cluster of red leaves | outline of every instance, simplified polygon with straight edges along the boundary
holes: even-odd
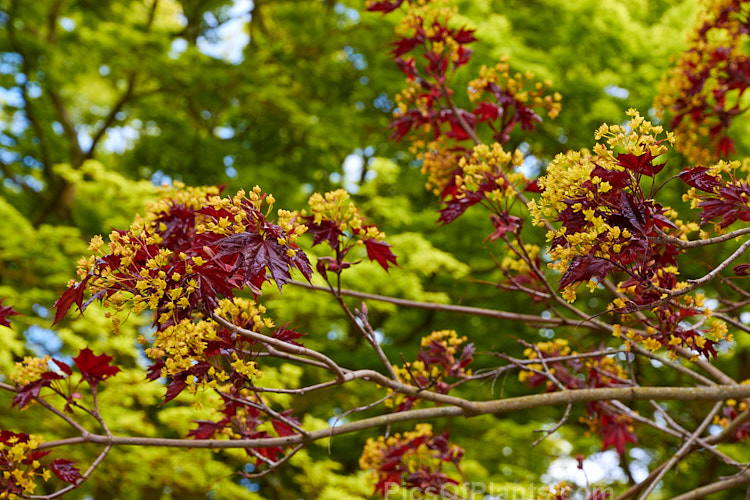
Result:
[[[278,413],[279,418],[268,418],[263,410],[266,406],[266,402],[257,394],[250,399],[243,395],[240,390],[233,386],[225,393],[220,392],[223,402],[219,411],[224,417],[217,421],[207,420],[194,421],[198,426],[187,434],[197,439],[211,439],[217,436],[228,436],[232,439],[261,439],[274,437],[286,437],[298,434],[293,425],[299,428],[300,423],[295,417],[291,416],[292,410],[288,409]],[[245,452],[256,459],[256,468],[266,463],[271,464],[280,460],[285,454],[283,447],[278,446],[252,449],[246,447]],[[265,430],[259,430],[258,427],[270,422],[276,436]]]
[[[351,236],[367,235],[368,229],[377,227],[373,225],[364,225],[358,229],[356,235],[343,231],[335,221],[329,220],[323,220],[317,224],[313,216],[304,217],[309,232],[313,237],[312,247],[325,242],[334,251],[335,257],[322,257],[318,259],[316,270],[325,277],[327,271],[339,273],[344,269],[351,267],[351,263],[344,261],[354,246]],[[397,266],[397,258],[391,250],[391,245],[372,237],[364,237],[360,239],[366,248],[368,258],[372,261],[378,263],[386,272],[392,264]]]
[[[631,384],[625,379],[626,371],[612,356],[595,356],[584,359],[575,359],[553,360],[567,354],[562,352],[551,343],[546,343],[545,349],[534,349],[535,355],[545,359],[545,364],[556,380],[567,390],[577,390],[591,388],[606,388],[627,387]],[[627,443],[637,443],[637,438],[632,429],[632,422],[626,417],[621,416],[605,403],[599,402],[591,402],[586,404],[587,417],[584,421],[589,424],[590,428],[600,434],[602,439],[602,449],[605,450],[611,446],[622,456],[625,452]],[[528,386],[532,388],[546,383],[546,392],[554,392],[560,389],[557,384],[551,382],[549,376],[543,373],[532,373],[525,379]]]
[[[720,156],[727,157],[736,151],[735,142],[726,134],[733,120],[748,109],[742,102],[750,80],[750,57],[740,53],[740,49],[750,31],[750,22],[747,17],[744,0],[729,0],[717,3],[717,10],[708,13],[708,17],[699,28],[691,41],[691,46],[681,57],[676,74],[672,76],[680,81],[680,91],[671,104],[672,117],[669,128],[679,132],[681,126],[688,126],[693,129],[704,128],[708,131],[709,150],[714,158]]]
[[[20,314],[14,310],[11,306],[2,306],[2,302],[6,299],[2,298],[0,301],[0,326],[11,327],[7,317]]]
[[[246,231],[228,236],[217,232],[198,232],[199,224],[218,223],[222,220],[234,220],[234,214],[227,208],[218,208],[207,203],[198,209],[172,202],[156,221],[154,232],[161,238],[159,243],[149,242],[149,236],[135,237],[136,253],[127,265],[123,265],[121,256],[112,253],[97,260],[96,265],[82,281],[71,286],[54,305],[57,309],[55,323],[61,320],[69,308],[75,303],[81,311],[94,299],[102,300],[122,291],[138,296],[141,292],[136,285],[144,279],[152,279],[163,273],[167,282],[165,293],[155,309],[155,323],[163,311],[172,290],[189,288],[189,281],[197,281],[196,291],[189,296],[189,304],[175,308],[173,318],[177,321],[191,317],[195,310],[214,311],[220,297],[232,298],[235,292],[246,286],[259,295],[262,283],[273,279],[279,288],[291,279],[290,270],[295,267],[309,280],[312,272],[307,256],[293,243],[278,243],[288,235],[280,226],[272,222],[250,200],[244,200],[242,207],[246,214]],[[116,278],[115,284],[99,292],[84,304],[83,299],[86,286],[91,278],[101,274],[105,270]],[[158,257],[161,249],[172,251],[166,264],[148,269],[147,262]],[[146,278],[140,273],[147,269],[149,274]],[[193,272],[186,272],[188,264]],[[288,254],[290,249],[295,251],[294,255]],[[204,264],[196,265],[198,258]],[[120,231],[123,236],[128,232]]]
[[[590,180],[580,185],[586,192],[580,196],[563,200],[567,207],[559,213],[557,220],[565,229],[567,234],[582,233],[594,227],[591,216],[586,216],[587,211],[593,210],[593,216],[602,218],[609,226],[621,228],[619,239],[609,241],[607,233],[600,233],[589,253],[575,257],[560,281],[560,288],[579,282],[584,282],[594,279],[601,281],[614,269],[626,271],[637,284],[645,284],[644,294],[635,294],[646,303],[654,299],[649,295],[657,292],[647,284],[665,266],[676,264],[677,249],[672,245],[657,243],[659,232],[675,226],[663,213],[663,207],[652,199],[646,198],[639,185],[642,175],[653,177],[664,165],[655,165],[649,151],[642,155],[622,154],[617,156],[618,163],[625,170],[617,170],[596,166],[591,173],[591,178],[597,177],[612,186],[609,191],[603,192]],[[559,236],[551,242],[551,248],[571,246],[565,236]],[[615,245],[621,245],[619,253],[610,249]],[[630,233],[630,237],[623,236],[625,230]],[[659,284],[666,288],[668,283]]]
[[[205,346],[200,353],[196,352],[193,347],[187,345],[185,354],[193,360],[192,366],[175,374],[167,376],[167,388],[163,404],[167,403],[176,397],[188,387],[188,379],[192,377],[193,382],[206,382],[215,378],[212,374],[214,370],[221,370],[234,359],[241,359],[246,362],[256,361],[258,357],[266,348],[263,344],[252,339],[238,335],[233,331],[224,327],[216,327],[216,338],[204,342]],[[286,342],[301,345],[297,340],[305,334],[279,326],[270,337]],[[152,381],[159,379],[167,360],[166,356],[156,357],[154,363],[148,368],[147,379]],[[227,384],[231,385],[235,390],[240,390],[247,384],[248,380],[244,375],[234,370],[229,370]],[[234,322],[235,326],[253,331],[259,330],[264,325],[256,325],[251,318],[235,318]]]
[[[66,402],[64,410],[73,413],[74,400],[82,398],[77,389],[79,383],[74,386],[64,386],[52,383],[58,380],[68,379],[74,374],[71,366],[64,362],[56,359],[51,360],[60,371],[53,371],[48,367],[38,380],[30,382],[20,387],[12,402],[12,407],[17,405],[20,410],[25,407],[38,397],[42,388],[47,387],[64,398]],[[122,369],[110,363],[113,358],[105,354],[95,355],[88,347],[79,351],[78,355],[73,359],[74,365],[81,374],[81,381],[85,381],[93,388],[108,378],[117,374]]]
[[[523,130],[530,131],[543,119],[534,110],[534,104],[518,97],[523,89],[513,90],[513,86],[485,79],[480,87],[470,89],[474,94],[487,97],[475,103],[472,111],[458,107],[452,101],[453,90],[447,85],[456,70],[469,62],[473,51],[466,46],[475,41],[474,30],[463,27],[455,29],[447,26],[447,21],[437,16],[427,28],[425,18],[415,15],[412,36],[398,38],[393,44],[392,54],[397,65],[414,86],[415,95],[411,96],[410,108],[397,114],[390,126],[394,130],[390,138],[398,142],[410,134],[415,138],[424,130],[428,141],[451,140],[453,145],[444,148],[453,158],[456,169],[444,178],[446,185],[440,197],[446,206],[440,211],[440,223],[447,224],[456,219],[470,207],[486,199],[486,193],[497,189],[496,180],[503,175],[500,171],[488,176],[478,189],[469,193],[457,193],[454,177],[463,174],[457,160],[471,152],[461,141],[475,141],[479,122],[487,124],[495,141],[505,145],[509,141],[511,132],[519,123]],[[368,10],[388,13],[399,7],[403,1],[368,2]],[[420,48],[425,62],[419,65],[415,56],[404,57]]]
[[[18,388],[17,394],[13,399],[11,407],[16,406],[21,410],[40,396],[41,388],[48,387],[53,392],[64,398],[65,402],[64,411],[72,413],[77,405],[74,401],[82,398],[78,388],[81,382],[87,382],[94,391],[99,383],[118,373],[121,369],[111,364],[112,357],[104,354],[96,356],[89,348],[84,348],[73,360],[75,366],[81,375],[81,380],[74,384],[53,384],[54,381],[69,379],[74,373],[70,365],[60,360],[51,360],[60,371],[54,371],[47,367],[38,380],[30,382]],[[29,441],[29,434],[1,430],[0,441],[6,447],[0,450],[0,470],[12,473],[14,465],[7,455],[7,449],[18,443],[25,443]],[[75,485],[82,477],[74,462],[67,459],[58,458],[49,463],[50,470],[61,480]],[[22,494],[22,487],[11,477],[0,477],[0,492]],[[51,452],[34,450],[27,454],[21,464],[30,466]]]
[[[417,370],[407,363],[406,367],[410,383],[424,389],[428,389],[441,394],[446,394],[455,387],[455,383],[465,378],[468,373],[468,368],[474,359],[475,348],[473,344],[466,344],[461,350],[460,355],[455,356],[446,344],[435,339],[430,339],[426,346],[421,347],[416,360],[422,363],[423,368]],[[405,411],[411,409],[420,401],[419,397],[407,396],[398,406],[396,411]],[[448,379],[453,379],[454,383],[449,383]]]
[[[425,19],[417,16],[413,36],[399,38],[392,43],[394,47],[391,52],[398,67],[406,75],[408,82],[416,82],[420,90],[418,99],[424,102],[424,108],[411,108],[395,118],[390,126],[394,129],[391,140],[399,141],[412,131],[416,130],[428,124],[435,140],[442,134],[459,141],[469,139],[470,136],[466,129],[467,125],[473,129],[477,118],[468,111],[449,106],[445,101],[452,91],[445,86],[447,79],[460,67],[467,64],[473,52],[465,46],[475,41],[474,30],[465,28],[451,29],[441,20],[435,19],[427,30],[424,25]],[[423,57],[426,61],[419,70],[414,56],[404,59],[403,56],[413,51],[419,47],[423,49]],[[458,46],[454,55],[448,47],[454,43]]]
[[[30,436],[26,433],[16,433],[6,430],[0,430],[0,442],[4,445],[0,450],[0,494],[21,496],[25,494],[23,486],[16,481],[12,471],[19,469],[18,464],[9,456],[8,452],[14,445],[30,442]],[[59,458],[52,460],[49,464],[49,468],[60,480],[75,485],[82,477],[79,470],[73,466],[75,462],[65,459]],[[51,451],[34,450],[26,454],[19,464],[26,466],[28,471],[34,471],[34,464],[51,453]]]
[[[685,169],[679,174],[680,179],[690,186],[700,191],[698,208],[702,209],[699,215],[701,223],[714,222],[718,228],[726,228],[738,220],[746,222],[750,221],[750,186],[747,182],[734,179],[726,180],[719,174],[713,174],[708,168],[699,166]]]
[[[382,455],[382,460],[379,468],[376,472],[378,477],[374,492],[385,498],[390,488],[397,485],[420,492],[425,495],[435,495],[442,491],[449,485],[455,485],[459,482],[449,477],[443,470],[443,466],[449,464],[458,467],[465,451],[451,443],[447,432],[436,436],[431,434],[418,436],[387,447],[381,451]],[[415,454],[421,450],[425,450],[429,458],[422,456],[415,460]]]
[[[641,187],[642,176],[652,178],[662,170],[664,163],[659,162],[647,151],[640,155],[620,153],[616,158],[621,170],[610,169],[597,165],[591,173],[591,178],[597,177],[611,185],[611,189],[603,193],[590,179],[580,186],[586,191],[580,196],[564,200],[567,208],[561,211],[556,219],[565,229],[566,234],[583,233],[594,227],[593,217],[600,218],[611,227],[620,229],[620,236],[613,240],[607,232],[601,232],[588,253],[574,257],[560,280],[560,289],[572,284],[592,280],[601,281],[614,272],[625,273],[625,278],[619,286],[628,290],[629,300],[625,312],[660,301],[665,290],[675,290],[678,276],[666,269],[676,269],[678,256],[683,252],[682,248],[664,239],[662,235],[676,228],[674,224],[667,216],[661,204],[646,196]],[[680,345],[697,350],[701,355],[716,357],[715,343],[707,339],[702,346],[693,341],[702,335],[699,330],[684,326],[687,318],[702,316],[703,312],[698,308],[670,301],[654,310],[654,317],[644,322],[644,326],[653,328],[656,332],[652,337],[669,349],[674,349],[673,337],[680,339]],[[721,180],[707,174],[705,168],[698,167],[682,171],[680,178],[689,185],[708,192],[701,204],[704,211],[701,216],[703,223],[721,213],[724,221],[733,222],[749,209],[739,194],[745,183],[724,184],[721,189],[734,193],[738,202],[733,204],[731,197],[725,198],[720,189]],[[571,246],[565,236],[557,236],[551,243],[551,248]],[[615,245],[620,246],[619,251],[614,251]]]

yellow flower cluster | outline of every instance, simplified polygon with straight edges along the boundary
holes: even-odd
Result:
[[[432,37],[435,33],[435,27],[433,27],[433,21],[439,19],[444,25],[457,14],[458,10],[457,6],[452,6],[450,0],[418,0],[414,2],[410,2],[408,12],[396,28],[396,34],[402,37],[410,38],[415,35],[417,29],[423,27],[427,37]]]
[[[433,342],[435,343],[442,344],[452,358],[457,352],[458,347],[469,339],[465,336],[459,337],[455,330],[442,330],[438,331],[434,331],[429,335],[422,338],[420,343],[421,347],[429,347]]]
[[[116,267],[100,266],[87,285],[92,293],[115,290],[123,283],[127,289],[136,288],[134,293],[119,290],[105,298],[104,305],[121,312],[127,304],[129,311],[138,314],[147,309],[160,309],[159,324],[175,318],[175,311],[188,309],[194,302],[191,298],[198,286],[197,273],[212,255],[209,251],[205,256],[175,252],[162,246],[156,250],[149,250],[145,263],[133,259],[144,259],[144,250],[162,244],[168,227],[164,220],[177,207],[194,211],[194,234],[208,233],[229,236],[247,231],[256,231],[263,234],[260,218],[271,211],[275,200],[272,195],[263,195],[258,185],[248,195],[241,189],[234,197],[221,197],[216,187],[187,187],[177,184],[175,188],[168,189],[161,198],[147,205],[145,217],[138,216],[126,232],[115,231],[111,233],[106,247],[101,236],[94,237],[88,247],[94,254],[79,261],[78,275],[83,281],[95,267],[97,262],[108,253],[119,260]],[[287,254],[291,257],[295,255],[297,238],[307,230],[296,212],[278,210],[278,222],[285,235],[277,238],[279,245],[287,245]],[[113,318],[113,329],[117,331],[121,319],[116,314]],[[181,271],[167,272],[162,268],[179,267]],[[228,214],[216,218],[208,213]],[[130,266],[138,268],[134,272]]]
[[[185,319],[156,332],[149,348],[145,349],[146,355],[153,359],[166,358],[160,375],[164,377],[177,375],[191,368],[198,362],[207,361],[212,365],[208,372],[209,379],[197,382],[191,377],[187,378],[192,393],[201,388],[214,388],[229,379],[229,373],[223,363],[204,354],[207,342],[217,339],[217,331],[222,327],[211,320]],[[273,319],[261,317],[266,311],[265,307],[245,298],[234,298],[234,300],[222,299],[214,312],[234,324],[244,326],[255,331],[274,326]],[[256,363],[239,356],[233,352],[230,362],[231,369],[249,379],[262,377],[262,373],[258,368]],[[146,342],[146,338],[140,337],[141,342]]]
[[[433,433],[431,424],[421,423],[416,425],[415,430],[401,434],[397,433],[389,437],[380,436],[377,440],[372,438],[368,438],[359,461],[360,468],[364,470],[377,471],[382,466],[386,454],[390,449],[404,445],[420,437],[431,437]],[[414,471],[420,463],[424,463],[431,460],[431,455],[428,448],[423,444],[417,448],[408,450],[404,455],[403,460],[405,463],[414,465]]]
[[[665,132],[661,125],[654,125],[649,121],[644,119],[636,109],[631,108],[626,113],[630,120],[627,126],[602,124],[594,134],[597,141],[605,140],[606,145],[600,142],[594,148],[594,153],[607,163],[611,162],[616,163],[616,155],[626,153],[640,156],[649,151],[653,159],[669,151],[670,145],[675,145],[675,137],[673,132],[667,132],[663,138],[658,137]]]
[[[42,374],[49,371],[49,364],[51,361],[51,357],[47,355],[41,358],[25,356],[22,362],[16,362],[15,366],[15,370],[10,377],[12,381],[21,386],[34,382],[40,379]]]
[[[630,109],[627,113],[632,119],[627,127],[603,124],[594,135],[597,141],[604,139],[605,143],[600,142],[595,145],[593,155],[587,149],[558,154],[548,166],[546,175],[539,179],[540,187],[544,189],[538,202],[530,202],[529,208],[534,216],[535,225],[543,225],[541,219],[551,219],[567,207],[565,201],[584,197],[593,200],[596,194],[581,187],[586,181],[590,181],[597,186],[598,193],[606,193],[612,190],[610,183],[590,175],[597,164],[609,170],[620,171],[626,170],[618,162],[616,156],[623,153],[638,156],[650,151],[652,157],[657,157],[667,152],[669,148],[663,141],[674,144],[674,135],[668,132],[664,139],[657,137],[664,132],[661,126],[654,126],[651,122],[644,120],[636,110]]]
[[[646,120],[634,108],[626,112],[631,119],[628,127],[603,124],[596,132],[595,137],[598,142],[594,148],[593,154],[586,150],[558,154],[548,166],[546,175],[538,180],[543,192],[539,199],[530,201],[528,205],[534,225],[543,226],[546,222],[555,220],[559,214],[569,208],[583,215],[586,222],[581,231],[569,234],[564,224],[560,229],[547,232],[547,241],[563,239],[567,244],[556,246],[549,251],[553,261],[547,266],[564,274],[575,257],[590,255],[607,258],[619,253],[633,235],[628,230],[608,224],[603,216],[613,209],[599,202],[599,197],[604,196],[613,189],[611,183],[591,173],[598,166],[610,171],[625,172],[632,177],[632,184],[625,190],[640,190],[633,174],[620,166],[616,156],[624,154],[639,156],[649,153],[654,159],[669,151],[669,144],[674,144],[674,135],[668,132],[662,139],[663,129]],[[569,301],[575,300],[575,285],[566,288],[563,295]],[[677,215],[674,211],[666,210],[665,215]],[[687,226],[685,231],[692,230],[694,226]],[[585,208],[585,203],[597,208]],[[591,288],[597,283],[590,283]]]
[[[315,193],[308,200],[314,224],[320,224],[326,221],[331,221],[342,231],[351,233],[364,239],[372,238],[381,241],[385,239],[385,234],[374,226],[366,224],[366,219],[360,214],[359,210],[351,200],[348,192],[342,188],[325,194]],[[307,215],[304,210],[301,215]]]
[[[445,135],[440,137],[426,144],[421,140],[415,140],[410,147],[410,151],[414,154],[417,159],[422,161],[421,172],[428,177],[425,185],[425,189],[439,196],[450,180],[457,169],[457,161],[455,156],[447,148]]]
[[[565,356],[577,354],[577,352],[572,351],[567,340],[563,339],[556,339],[551,341],[539,342],[535,344],[538,350],[543,353],[553,356]],[[524,350],[525,357],[531,360],[538,359],[539,355],[536,349],[529,347]],[[535,375],[533,371],[523,370],[519,374],[519,381],[524,383]],[[544,366],[540,363],[527,364],[528,369],[540,371],[544,370]],[[550,368],[550,372],[554,375],[554,368]]]
[[[455,330],[443,330],[439,331],[434,331],[429,335],[422,338],[421,343],[422,348],[429,350],[430,346],[433,342],[439,344],[444,351],[445,358],[440,362],[443,364],[433,364],[427,367],[423,361],[417,360],[402,367],[397,365],[393,366],[400,380],[406,383],[417,383],[420,379],[422,384],[428,381],[433,384],[440,382],[447,376],[445,372],[445,366],[452,366],[456,361],[456,354],[461,355],[458,351],[459,346],[469,339],[465,336],[459,337]],[[471,376],[471,370],[462,370],[461,375]],[[385,403],[390,406],[394,404],[390,400]]]
[[[514,169],[523,163],[523,155],[519,150],[512,154],[504,151],[502,145],[496,142],[491,145],[481,144],[475,146],[471,154],[467,157],[462,157],[459,162],[462,173],[456,175],[455,182],[458,189],[457,198],[463,198],[468,192],[477,191],[481,185],[489,179],[495,179],[496,188],[488,194],[488,198],[498,203],[505,199],[514,197],[516,191],[513,185],[520,185],[521,189],[526,185],[526,178],[523,173]]]
[[[536,496],[536,500],[567,500],[571,498],[572,487],[564,481],[556,484],[545,486],[544,491]]]
[[[437,386],[448,377],[471,376],[471,369],[461,368],[454,372],[447,374],[446,369],[456,369],[458,365],[458,358],[463,350],[462,345],[469,339],[465,336],[459,336],[455,330],[434,331],[421,339],[421,350],[429,352],[438,345],[437,349],[440,353],[441,358],[439,362],[427,365],[424,361],[418,359],[403,366],[393,365],[393,369],[401,382],[419,386]],[[399,406],[407,398],[401,394],[396,397],[386,400],[385,405],[390,408]]]
[[[605,356],[598,359],[587,358],[584,363],[590,370],[597,370],[601,378],[602,383],[607,384],[617,381],[614,379],[627,380],[629,377],[628,373],[623,366],[619,364],[617,360],[612,356]]]
[[[721,160],[709,167],[704,173],[706,176],[714,177],[717,182],[724,182],[737,185],[750,182],[750,157],[742,161],[728,161]],[[682,201],[690,204],[690,209],[695,209],[699,208],[699,204],[708,196],[704,193],[698,193],[695,187],[690,187],[685,194],[682,195]],[[719,186],[714,188],[714,195],[721,196],[719,192]],[[750,206],[750,199],[744,202]],[[724,232],[719,229],[719,233]]]
[[[44,469],[40,472],[41,463],[37,460],[33,460],[28,464],[23,463],[38,447],[44,441],[41,435],[29,435],[25,441],[16,436],[9,436],[7,444],[0,442],[0,456],[3,462],[3,481],[11,481],[22,490],[24,495],[32,495],[36,488],[36,477],[40,475],[45,482],[51,477],[50,470]],[[14,499],[19,498],[16,494],[5,491],[0,493],[0,499]]]
[[[509,271],[513,271],[519,274],[529,273],[531,269],[527,260],[515,253],[510,253],[503,257],[500,266],[501,269]],[[524,243],[524,253],[531,257],[532,259],[536,256],[540,255],[541,249],[538,245],[528,243]]]
[[[548,89],[553,84],[549,81],[537,82],[529,89],[529,82],[534,79],[534,74],[530,72],[523,74],[519,72],[511,73],[509,58],[505,56],[492,68],[481,66],[479,77],[470,82],[468,88],[468,95],[471,101],[476,103],[482,99],[490,84],[494,84],[502,88],[519,102],[531,108],[539,108],[547,110],[548,117],[553,119],[560,113],[562,96],[558,91],[548,95]]]
[[[683,346],[694,349],[703,349],[708,341],[716,342],[725,341],[731,342],[734,336],[728,333],[728,328],[725,322],[719,319],[711,318],[708,330],[681,338],[671,333],[667,335],[652,326],[646,328],[645,335],[628,328],[624,333],[621,325],[615,324],[612,328],[613,336],[617,338],[624,338],[626,348],[630,349],[632,343],[640,343],[648,350],[654,352],[666,346]],[[682,301],[685,307],[702,307],[702,294],[696,294],[700,297],[683,296]],[[625,304],[621,299],[615,299],[610,308],[622,307],[618,304]],[[676,359],[677,354],[670,350],[669,354],[671,358]],[[710,317],[710,310],[705,312],[706,317]],[[690,359],[695,362],[697,357]]]
[[[726,405],[734,410],[735,413],[740,413],[745,411],[749,407],[745,401],[738,401],[734,399],[730,399],[726,401]],[[718,414],[714,415],[713,424],[721,426],[725,428],[728,426],[731,421],[729,417],[722,415]],[[750,381],[744,381],[743,384],[750,382]]]

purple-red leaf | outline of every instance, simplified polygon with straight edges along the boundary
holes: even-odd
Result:
[[[165,404],[173,399],[183,391],[187,386],[187,384],[184,377],[175,377],[173,381],[168,385],[163,404]]]
[[[637,443],[637,438],[634,433],[630,431],[630,424],[626,421],[621,421],[607,415],[603,415],[601,419],[601,427],[603,451],[613,445],[621,457],[625,452],[626,442]]]
[[[19,315],[21,314],[17,312],[10,306],[2,306],[2,302],[6,299],[0,299],[0,325],[10,327],[10,324],[7,318],[8,316]]]
[[[384,0],[382,1],[374,1],[367,4],[366,10],[373,12],[381,12],[385,14],[397,9],[405,0]]]
[[[599,258],[589,254],[585,256],[575,258],[563,276],[560,281],[560,289],[572,283],[591,280],[589,279],[596,278],[600,281],[606,277],[613,268],[613,264],[605,259]]]
[[[464,27],[461,27],[453,36],[455,41],[460,44],[465,44],[473,42],[477,40],[474,36],[475,30]]]
[[[621,154],[617,155],[618,164],[627,169],[634,172],[652,177],[656,174],[663,168],[664,164],[656,165],[653,164],[653,158],[650,151],[647,151],[641,155],[627,154]]]
[[[66,459],[59,458],[54,460],[50,464],[50,469],[60,480],[72,484],[77,484],[82,478],[80,471],[73,465],[76,463]]]
[[[291,329],[287,329],[285,326],[280,328],[275,332],[273,333],[273,337],[281,341],[297,345],[303,345],[296,340],[307,334]]]
[[[399,38],[391,44],[395,47],[391,52],[394,57],[399,57],[409,52],[421,42],[415,37],[411,38]]]
[[[679,176],[681,180],[690,186],[705,192],[713,193],[715,188],[723,184],[720,179],[707,173],[709,169],[705,167],[695,167],[693,168],[687,168],[680,172]]]
[[[54,359],[52,359],[52,363],[53,361],[58,367],[62,371],[69,376],[72,375],[72,370],[70,366],[66,363],[62,361]]]
[[[113,358],[105,354],[96,356],[88,347],[81,350],[78,356],[72,359],[76,366],[81,372],[85,380],[92,384],[97,383],[120,372],[120,368],[110,364]]]
[[[497,119],[500,115],[501,111],[499,107],[494,104],[486,102],[482,102],[474,109],[474,114],[480,122],[489,121],[493,121]]]
[[[372,261],[377,261],[386,272],[389,267],[389,262],[397,266],[396,259],[398,258],[390,251],[391,245],[383,242],[380,242],[372,238],[363,240],[367,250],[368,258]]]
[[[733,268],[733,272],[738,276],[745,276],[750,275],[750,264],[746,263],[745,264],[741,264],[736,266]]]
[[[266,275],[264,269],[268,269],[279,289],[291,279],[290,266],[295,265],[309,278],[311,271],[306,258],[292,259],[287,253],[288,247],[280,244],[276,239],[264,239],[262,235],[255,233],[239,233],[226,238],[219,243],[219,251],[216,258],[228,255],[238,255],[238,260],[236,266],[243,269],[243,280],[245,284],[255,283]],[[302,253],[299,249],[297,255]]]
[[[50,385],[50,380],[41,379],[30,383],[23,386],[13,399],[11,407],[17,406],[20,409],[24,408],[38,396],[41,388]]]
[[[213,421],[205,420],[201,420],[199,421],[192,421],[197,424],[198,424],[198,428],[189,431],[188,436],[192,436],[196,439],[211,439],[214,435],[218,429],[218,423]]]
[[[60,298],[59,297],[53,306],[56,310],[55,318],[53,324],[54,325],[64,318],[67,312],[74,303],[75,303],[82,314],[85,308],[83,305],[83,295],[89,278],[88,276],[79,283],[76,283],[66,290]]]

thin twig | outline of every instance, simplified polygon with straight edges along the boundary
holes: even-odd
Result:
[[[723,401],[717,401],[709,413],[698,427],[671,458],[667,462],[655,477],[651,480],[650,484],[642,494],[639,500],[646,500],[651,492],[655,489],[657,485],[670,469],[687,454],[690,450],[694,441],[698,438],[711,423],[714,417],[724,404]]]

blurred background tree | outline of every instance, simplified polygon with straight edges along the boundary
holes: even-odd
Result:
[[[155,409],[164,388],[139,383],[145,359],[135,340],[149,325],[134,317],[114,337],[102,311],[92,306],[83,320],[50,329],[49,307],[74,275],[75,261],[86,251],[88,238],[126,225],[160,184],[180,181],[193,185],[226,185],[229,192],[259,184],[286,208],[297,209],[312,192],[345,187],[388,236],[402,266],[388,275],[374,265],[361,263],[347,275],[346,287],[416,300],[493,307],[501,300],[507,310],[535,308],[531,301],[475,282],[499,280],[491,255],[476,237],[492,232],[485,215],[469,212],[458,226],[437,227],[436,203],[409,152],[388,140],[388,127],[403,77],[388,55],[394,20],[365,12],[363,2],[351,0],[0,0],[0,193],[0,295],[25,315],[15,322],[17,334],[0,326],[0,371],[6,372],[27,352],[65,356],[86,345],[116,355],[119,366],[132,368],[111,381],[103,396],[114,430],[150,435],[167,432],[183,435],[201,413],[185,395],[157,413]],[[514,70],[533,72],[563,95],[563,112],[531,136],[515,135],[510,143],[525,152],[528,172],[539,173],[557,152],[591,146],[594,131],[603,122],[620,123],[631,106],[653,117],[652,103],[673,56],[682,50],[697,9],[697,1],[595,0],[458,0],[461,21],[478,31],[475,55],[456,87],[469,81],[483,64],[490,65],[507,55]],[[74,494],[96,498],[344,498],[367,498],[373,491],[356,465],[365,437],[348,435],[301,452],[280,473],[252,482],[231,474],[244,465],[243,453],[191,451],[179,454],[167,449],[116,449],[97,473],[114,481],[92,481]],[[600,442],[581,433],[557,436],[544,442],[546,460],[531,460],[530,433],[555,417],[551,411],[500,419],[490,417],[450,423],[455,440],[467,449],[467,473],[471,479],[524,486],[542,476],[550,480],[575,477],[575,454],[599,451]],[[548,329],[525,328],[490,318],[472,317],[372,303],[369,315],[390,355],[413,358],[419,338],[434,329],[453,328],[470,337],[480,351],[520,352],[519,336],[533,342],[565,334]],[[266,300],[276,317],[309,332],[305,343],[350,366],[377,367],[377,358],[365,349],[330,297],[304,289],[285,289],[283,299],[269,289]],[[621,464],[615,452],[602,453],[593,465],[605,482],[628,481],[670,450],[644,440]],[[368,396],[333,391],[324,400],[295,397],[286,403],[302,411],[314,408],[321,427]],[[266,383],[290,384],[303,375],[283,364],[266,372]],[[524,391],[517,381],[511,379],[473,390],[513,395]],[[15,428],[14,416],[0,413],[2,428]],[[24,416],[26,423],[40,417],[32,408]],[[677,157],[669,159],[676,172],[685,162]],[[606,303],[592,295],[592,311]],[[691,419],[691,404],[684,404],[683,417]],[[702,481],[698,474],[681,481]]]

